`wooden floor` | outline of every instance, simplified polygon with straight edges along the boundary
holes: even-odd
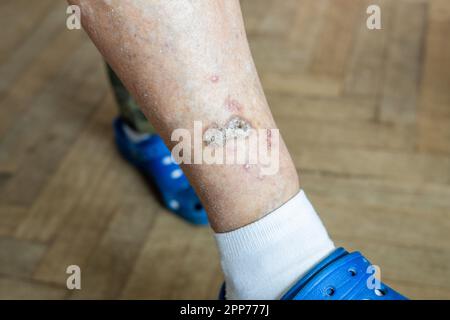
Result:
[[[285,137],[301,176],[301,183],[316,206],[337,245],[360,250],[381,267],[382,279],[412,298],[450,298],[450,41],[450,2],[446,0],[243,0],[242,4],[254,56],[275,117]],[[0,10],[0,298],[122,298],[201,298],[214,299],[222,280],[217,254],[210,230],[190,227],[161,208],[139,175],[116,154],[112,138],[111,123],[116,111],[101,58],[82,31],[68,31],[65,27],[65,3],[57,0],[1,0]],[[366,28],[366,9],[369,4],[381,5],[383,30],[371,31]],[[77,264],[82,268],[82,291],[66,290],[66,266]]]

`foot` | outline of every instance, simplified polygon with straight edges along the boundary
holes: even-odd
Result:
[[[293,286],[287,292],[280,300],[406,300],[408,299],[378,280],[375,276],[371,263],[358,252],[349,253],[341,247],[334,251],[315,266],[308,272]],[[220,292],[220,299],[225,299],[225,284]]]
[[[129,138],[124,129],[124,123],[121,118],[117,118],[114,122],[115,139],[118,149],[122,156],[139,170],[156,190],[159,197],[165,207],[187,221],[196,225],[204,225],[208,224],[207,215],[201,203],[178,164],[175,163],[168,148],[165,145],[162,139],[156,134],[152,134],[147,137],[136,142]]]

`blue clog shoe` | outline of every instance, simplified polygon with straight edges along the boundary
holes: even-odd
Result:
[[[169,210],[191,223],[197,225],[207,225],[208,221],[206,213],[200,201],[180,167],[173,159],[169,150],[162,139],[157,134],[153,134],[143,141],[136,143],[129,139],[124,130],[124,123],[121,118],[117,118],[114,122],[115,141],[118,149],[124,158],[138,169],[143,174],[156,190],[161,201]]]

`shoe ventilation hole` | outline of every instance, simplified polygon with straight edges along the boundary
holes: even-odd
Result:
[[[170,208],[171,208],[175,210],[179,208],[180,206],[179,202],[176,200],[171,200],[169,203]]]
[[[171,178],[174,179],[180,178],[183,174],[183,173],[181,169],[177,169],[171,172]]]
[[[374,290],[376,295],[380,297],[385,296],[386,294],[386,289],[376,289]]]
[[[352,268],[351,267],[348,271],[348,272],[350,275],[352,277],[356,276],[357,272],[356,269]]]
[[[171,156],[165,156],[162,160],[163,165],[170,165],[172,163],[172,159]]]

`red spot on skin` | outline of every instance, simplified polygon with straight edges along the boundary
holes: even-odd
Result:
[[[268,149],[270,149],[272,145],[272,133],[270,129],[268,129],[266,130],[267,134],[267,145]]]
[[[210,81],[215,84],[219,82],[220,78],[218,77],[220,76],[214,75],[210,77]]]
[[[234,113],[239,112],[242,110],[242,106],[237,100],[233,99],[232,99],[229,95],[225,101],[225,106],[229,111]]]

